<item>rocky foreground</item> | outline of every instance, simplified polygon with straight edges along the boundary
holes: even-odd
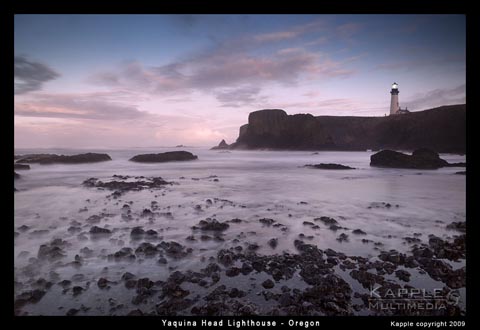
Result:
[[[457,304],[458,290],[465,287],[465,222],[453,222],[444,227],[453,235],[447,239],[431,235],[425,238],[418,232],[401,238],[408,247],[408,253],[384,249],[382,243],[368,239],[368,233],[361,228],[351,227],[342,219],[319,215],[301,223],[307,234],[299,234],[293,241],[294,251],[280,251],[278,245],[290,228],[273,217],[220,219],[201,216],[205,209],[220,212],[225,207],[247,207],[226,199],[212,198],[201,202],[192,209],[200,220],[181,237],[167,239],[169,228],[162,219],[175,220],[175,215],[189,212],[181,205],[159,207],[158,199],[179,183],[168,182],[159,177],[136,177],[116,175],[110,178],[89,178],[82,183],[85,189],[107,193],[100,202],[117,209],[115,213],[104,211],[98,214],[87,214],[92,201],[88,200],[75,219],[61,218],[70,225],[63,235],[41,240],[33,255],[21,250],[16,257],[28,262],[15,270],[15,284],[14,311],[16,315],[45,314],[49,312],[35,312],[34,306],[44,304],[43,310],[68,315],[461,315],[465,312],[462,306]],[[340,243],[373,245],[377,254],[372,257],[348,254],[329,249],[321,249],[309,242],[317,232],[328,232]],[[397,308],[382,308],[382,299],[392,292],[417,292],[416,303],[433,304],[438,308],[420,308],[412,310]],[[23,225],[15,228],[15,237],[46,237],[50,229],[40,230]],[[150,193],[152,198],[150,207],[139,209],[125,197],[133,193]],[[435,299],[430,295],[418,295],[429,281],[440,289]],[[210,244],[223,244],[222,248],[213,250],[211,256],[198,259],[197,255],[209,249]],[[395,209],[401,206],[387,203],[373,203],[367,208]],[[406,304],[405,296],[395,295],[389,304]],[[255,229],[260,228],[271,237],[258,239]],[[106,265],[101,272],[91,273],[92,264]],[[229,235],[246,224],[251,231]],[[111,220],[119,214],[122,226],[115,225]],[[124,271],[119,272],[108,271],[116,265]],[[213,177],[191,179],[214,181]],[[118,247],[113,252],[101,246]],[[151,270],[145,274],[142,269],[147,268]]]

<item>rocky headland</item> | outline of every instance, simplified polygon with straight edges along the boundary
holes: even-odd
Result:
[[[236,142],[230,145],[230,149],[266,149],[289,150],[378,150],[382,149],[405,150],[413,150],[424,147],[444,153],[465,153],[466,147],[466,104],[441,107],[402,115],[379,117],[329,116],[314,116],[310,114],[302,114],[288,115],[284,110],[278,109],[261,110],[250,113],[247,124],[240,127],[239,137]]]

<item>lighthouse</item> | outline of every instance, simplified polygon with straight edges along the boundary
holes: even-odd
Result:
[[[399,109],[398,94],[399,94],[398,85],[395,81],[392,85],[392,88],[390,92],[391,96],[390,115],[395,115]]]

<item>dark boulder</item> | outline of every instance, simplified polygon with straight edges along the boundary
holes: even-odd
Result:
[[[360,235],[366,235],[366,231],[365,233],[364,231],[360,229],[356,229],[352,231],[353,234]]]
[[[15,163],[14,166],[14,170],[29,170],[30,168],[31,167],[27,164],[21,164]]]
[[[215,219],[208,218],[204,220],[201,220],[198,224],[200,230],[207,231],[224,231],[228,229],[229,228],[229,224],[225,222],[220,222]],[[195,227],[194,225],[193,229],[197,229],[196,225]]]
[[[225,149],[229,149],[229,145],[226,143],[224,139],[222,139],[222,141],[218,144],[220,145],[211,148],[211,150],[218,150]]]
[[[440,158],[436,152],[423,148],[414,151],[411,156],[409,155],[390,150],[383,150],[371,156],[371,161],[370,166],[382,167],[399,168],[422,169],[437,169],[448,165],[448,162]]]
[[[198,159],[198,157],[189,152],[185,151],[170,151],[172,152],[167,152],[155,154],[143,154],[137,155],[128,160],[136,162],[155,163],[160,162],[181,161],[185,161]]]
[[[97,162],[108,161],[112,159],[108,154],[96,153],[86,153],[84,154],[71,155],[67,156],[66,155],[46,154],[35,154],[27,155],[23,156],[17,160],[17,163],[28,163],[51,164],[57,163],[68,164],[91,163]]]
[[[103,228],[96,226],[92,226],[90,230],[90,234],[111,234],[111,231],[109,229]]]
[[[322,163],[313,165],[311,164],[305,165],[305,167],[308,167],[318,169],[337,170],[341,170],[356,169],[351,167],[339,164],[331,163]]]
[[[274,287],[275,285],[273,281],[269,279],[265,280],[262,284],[263,287],[267,289],[270,289]]]

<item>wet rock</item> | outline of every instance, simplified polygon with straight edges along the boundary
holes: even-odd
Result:
[[[220,143],[216,146],[212,147],[211,150],[218,150],[225,149],[229,149],[229,145],[226,143],[224,139],[222,139]]]
[[[135,310],[131,310],[127,315],[128,316],[142,316],[145,314],[139,309],[133,309]]]
[[[275,221],[273,219],[265,218],[261,218],[263,219],[259,219],[259,222],[267,226],[268,226],[272,225]]]
[[[356,229],[352,231],[353,234],[360,235],[366,235],[366,231],[365,233],[364,231],[360,229]]]
[[[14,303],[15,308],[19,308],[27,304],[32,303],[36,303],[40,301],[46,293],[46,291],[37,289],[29,291],[26,291],[17,296]]]
[[[48,244],[44,244],[40,246],[38,251],[37,256],[39,259],[44,260],[46,259],[51,261],[59,259],[65,256],[66,255],[63,249],[62,248],[69,245],[64,241],[60,239],[55,239]]]
[[[80,294],[84,291],[84,288],[79,286],[74,286],[72,289],[73,296],[76,296]]]
[[[142,227],[134,227],[131,231],[130,236],[133,238],[138,238],[146,234]]]
[[[135,275],[129,272],[125,272],[122,276],[121,279],[125,281],[133,279],[136,277]]]
[[[159,258],[158,263],[160,264],[164,264],[162,265],[167,264],[167,259],[163,257]]]
[[[68,280],[62,280],[62,281],[57,284],[61,286],[64,288],[64,289],[69,287],[70,286],[72,282]]]
[[[80,253],[84,255],[87,258],[92,256],[93,254],[93,250],[92,250],[85,246],[86,247],[84,247],[80,249]]]
[[[137,288],[145,288],[149,289],[153,287],[155,283],[148,278],[142,278],[137,281]]]
[[[241,270],[240,268],[236,267],[231,267],[227,269],[225,273],[227,277],[234,277],[240,274]]]
[[[339,164],[331,163],[319,163],[321,164],[310,165],[312,164],[306,165],[304,166],[307,167],[318,169],[337,170],[343,170],[356,169],[351,167]]]
[[[412,251],[415,258],[431,258],[434,256],[434,252],[430,249],[427,247],[417,247],[412,250]]]
[[[136,287],[137,285],[137,280],[134,279],[130,279],[125,281],[125,286],[127,289],[131,289]]]
[[[250,243],[252,244],[248,244],[247,249],[247,250],[251,251],[255,251],[259,249],[260,246],[259,245],[255,243]]]
[[[97,283],[97,285],[100,289],[104,289],[109,288],[109,281],[105,278],[100,278]]]
[[[308,221],[304,221],[303,224],[304,225],[310,226],[314,226],[314,223]]]
[[[106,161],[111,160],[110,156],[106,154],[96,153],[87,153],[83,154],[80,154],[68,156],[63,155],[49,154],[33,154],[21,156],[17,161],[17,163],[28,163],[51,164],[57,163],[68,164],[73,164],[90,163]]]
[[[262,284],[263,287],[267,289],[270,289],[274,287],[275,285],[273,281],[269,279],[265,280]]]
[[[404,237],[403,240],[404,240],[408,243],[411,244],[415,243],[419,243],[422,241],[418,238],[416,237]]]
[[[158,236],[158,232],[152,229],[148,230],[145,233],[148,238],[153,238],[157,236]]]
[[[321,259],[324,253],[315,246],[310,244],[305,244],[303,241],[299,240],[295,240],[294,242],[294,246],[303,254],[307,254],[311,257],[313,258],[317,258]]]
[[[81,230],[81,227],[77,227],[71,226],[66,230],[70,233],[73,234],[80,232],[81,232],[82,228]]]
[[[135,251],[135,254],[139,255],[144,255],[150,257],[151,257],[155,256],[158,252],[157,247],[148,242],[144,242],[140,244]]]
[[[156,311],[157,315],[176,315],[180,312],[192,306],[195,302],[194,300],[181,298],[185,294],[181,293],[178,297],[176,296],[170,299],[166,300],[162,302],[156,306]]]
[[[40,230],[35,230],[31,232],[30,233],[31,236],[42,236],[51,232],[48,230],[42,229]]]
[[[273,238],[269,240],[268,243],[269,246],[274,249],[278,244],[278,240],[277,238]]]
[[[108,255],[109,260],[110,259],[114,259],[115,261],[119,261],[123,260],[132,261],[136,259],[136,257],[133,253],[133,249],[129,247],[126,247],[122,248],[113,254]]]
[[[382,251],[378,256],[381,260],[390,262],[396,265],[401,265],[405,263],[406,254],[399,253],[399,252],[395,250],[391,250],[387,252],[386,251]]]
[[[360,270],[353,270],[350,272],[350,276],[354,279],[358,281],[364,288],[368,289],[374,286],[374,284],[383,284],[385,281],[383,276],[378,275],[370,273],[366,271]]]
[[[26,225],[23,225],[17,228],[20,232],[24,232],[29,230],[30,228],[30,227]]]
[[[370,166],[398,168],[429,169],[437,169],[448,165],[448,162],[440,158],[436,152],[424,148],[415,150],[411,155],[409,155],[390,150],[383,150],[371,156],[371,161]]]
[[[171,183],[164,180],[160,177],[154,177],[144,178],[137,181],[132,181],[128,180],[132,177],[126,176],[121,176],[115,175],[112,177],[116,180],[107,181],[107,182],[102,181],[97,178],[90,178],[86,180],[82,183],[84,186],[92,188],[105,189],[114,191],[110,197],[116,198],[120,197],[125,193],[129,191],[139,191],[147,189],[160,189],[166,185]]]
[[[252,265],[248,262],[244,262],[242,263],[241,272],[243,275],[247,275],[253,271],[253,269]]]
[[[459,172],[455,172],[454,174],[459,175],[466,175],[466,171],[457,171]]]
[[[340,242],[348,241],[349,239],[348,235],[344,233],[343,233],[339,235],[336,240]]]
[[[128,160],[130,161],[151,163],[177,161],[185,161],[198,159],[198,157],[189,152],[185,151],[174,151],[170,152],[167,152],[155,154],[143,154],[137,155]]]
[[[170,257],[177,259],[182,258],[188,255],[191,251],[191,249],[187,249],[182,245],[174,241],[167,242],[163,241],[158,245],[157,244],[157,248],[159,247],[165,250],[166,254]]]
[[[234,253],[230,251],[222,249],[217,254],[217,258],[218,262],[226,266],[230,265],[233,261],[235,257]]]
[[[14,170],[29,170],[30,168],[31,167],[27,164],[23,164],[15,163],[14,166]]]
[[[444,241],[440,238],[430,234],[429,239],[429,245],[432,250],[437,258],[446,259],[455,261],[459,259],[464,259],[466,250],[465,243],[465,235],[460,236],[455,238],[453,242]]]
[[[111,230],[105,228],[97,227],[99,226],[94,226],[89,230],[90,234],[108,234],[106,235],[111,234]]]
[[[292,296],[287,292],[285,292],[279,297],[278,302],[281,307],[286,307],[294,304],[295,302],[292,298]]]
[[[403,270],[397,270],[396,272],[395,270],[395,275],[401,280],[409,283],[411,274],[407,271]]]
[[[224,231],[228,229],[229,228],[229,224],[225,222],[220,222],[215,219],[208,218],[204,220],[201,220],[198,224],[200,230],[209,231]],[[194,225],[193,229],[198,229]]]
[[[447,225],[446,228],[449,229],[456,230],[462,232],[466,232],[466,222],[452,222],[452,223]]]
[[[66,316],[75,316],[80,310],[73,308],[69,309],[66,313]]]
[[[155,214],[149,209],[144,209],[142,212],[141,216],[143,217],[152,216]]]
[[[315,217],[314,221],[320,221],[324,223],[324,224],[329,226],[334,225],[338,225],[338,222],[334,219],[329,217],[323,216],[322,217],[316,218]]]

